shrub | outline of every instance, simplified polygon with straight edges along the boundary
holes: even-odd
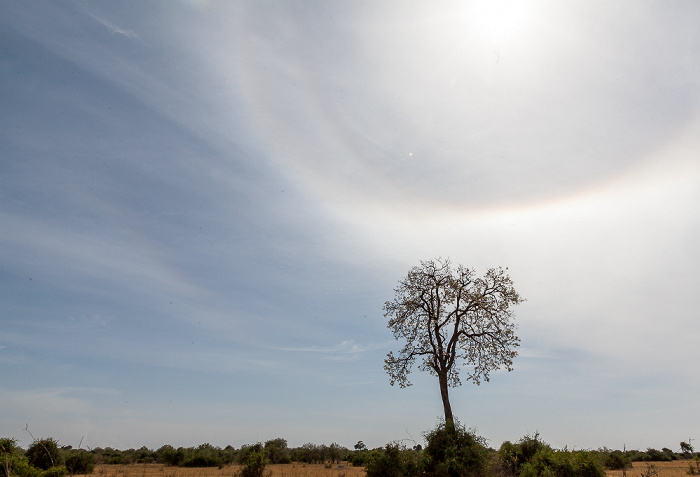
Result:
[[[602,449],[603,460],[603,464],[607,469],[612,470],[621,470],[626,469],[631,467],[631,461],[630,456],[623,452],[619,450],[611,451],[607,449]]]
[[[365,449],[356,451],[349,453],[347,457],[347,461],[352,465],[356,467],[364,466],[368,463],[370,456],[370,452]]]
[[[285,464],[291,462],[287,441],[282,438],[276,438],[265,442],[264,449],[267,460],[273,464]]]
[[[223,467],[223,462],[221,456],[221,450],[217,447],[212,446],[211,444],[205,443],[192,450],[180,465],[186,467]]]
[[[531,461],[525,463],[521,468],[520,477],[605,477],[606,474],[602,464],[594,452],[580,451],[575,452],[565,451],[556,451],[548,447],[540,449]]]
[[[109,464],[114,465],[125,464],[129,464],[128,459],[125,458],[124,453],[120,450],[108,447],[101,450],[101,463]]]
[[[95,460],[93,454],[83,450],[71,451],[65,458],[65,468],[69,475],[84,474],[89,474],[93,473],[95,465]]]
[[[427,445],[424,450],[424,458],[423,467],[427,474],[436,477],[486,476],[489,456],[484,439],[467,430],[457,422],[453,429],[449,429],[443,424],[425,434]]]
[[[0,465],[2,468],[2,477],[11,477],[13,466],[14,468],[14,462],[16,458],[15,453],[17,449],[16,440],[12,438],[0,438]]]
[[[241,450],[241,454],[240,461],[242,466],[240,470],[237,474],[237,477],[267,477],[271,476],[271,472],[266,476],[265,472],[265,468],[268,463],[262,445],[258,443],[252,446],[244,446]]]
[[[504,442],[499,449],[497,456],[498,466],[501,473],[511,476],[516,476],[520,474],[521,469],[524,464],[531,461],[538,452],[549,447],[539,438],[539,432],[532,435],[527,435],[520,439],[516,445],[508,441]]]
[[[664,449],[664,451],[660,451],[656,449],[652,448],[648,448],[646,452],[649,461],[669,461],[673,460],[671,454]]]
[[[41,473],[41,477],[65,477],[67,471],[65,466],[61,465],[59,466],[53,466]]]
[[[176,450],[173,446],[169,445],[163,445],[155,452],[156,456],[157,462],[165,464],[171,466],[176,466],[180,464],[184,458],[184,452],[181,450]]]
[[[0,438],[0,458],[4,458],[6,455],[9,456],[13,455],[18,448],[16,444],[16,439],[12,438]]]
[[[417,451],[409,450],[396,443],[391,443],[386,445],[384,449],[376,449],[369,453],[368,459],[366,465],[366,477],[416,477],[421,475],[421,467]]]
[[[45,438],[47,439],[36,440],[30,445],[26,452],[26,456],[30,465],[42,470],[47,470],[53,467],[58,467],[63,465],[63,456],[58,446],[58,442],[52,438]]]

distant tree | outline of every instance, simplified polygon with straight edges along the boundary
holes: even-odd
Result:
[[[345,449],[338,444],[334,442],[327,448],[327,458],[333,463],[338,463],[341,459],[344,454]]]
[[[322,447],[318,445],[311,443],[306,443],[300,447],[296,449],[295,456],[295,460],[306,463],[319,463],[323,462],[324,454]]]
[[[190,451],[185,459],[180,465],[184,467],[222,467],[223,463],[221,456],[221,449],[208,443],[204,443],[191,450]]]
[[[155,452],[156,456],[158,462],[171,466],[176,466],[180,464],[184,458],[184,452],[178,452],[173,446],[169,445],[164,445]]]
[[[354,445],[354,449],[358,451],[361,451],[366,449],[366,445],[360,440]]]
[[[278,464],[289,463],[290,461],[288,445],[286,440],[282,438],[276,438],[265,442],[264,448],[266,457],[271,464]]]
[[[421,261],[421,266],[413,267],[395,289],[395,299],[384,304],[384,316],[389,318],[388,325],[397,340],[404,340],[405,344],[396,357],[392,352],[388,353],[384,368],[391,378],[391,385],[397,384],[403,388],[411,385],[408,376],[417,358],[421,360],[417,369],[430,372],[438,378],[447,429],[454,428],[454,419],[447,388],[460,385],[460,363],[471,368],[466,379],[479,385],[482,379],[489,382],[489,372],[503,367],[510,372],[520,339],[516,336],[511,308],[523,301],[506,272],[500,268],[489,269],[483,277],[476,277],[473,270],[460,265],[453,269],[449,259]]]
[[[685,442],[681,442],[680,445],[681,451],[682,453],[691,454],[695,451],[694,450],[693,446],[689,443]]]

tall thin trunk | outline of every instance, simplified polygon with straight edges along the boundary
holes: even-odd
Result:
[[[439,379],[441,395],[444,410],[445,418],[445,426],[447,430],[454,430],[454,420],[450,403],[449,398],[448,386],[447,373],[440,373],[438,377]]]

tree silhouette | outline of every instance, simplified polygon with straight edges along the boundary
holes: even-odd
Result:
[[[482,380],[489,381],[489,372],[501,368],[511,371],[520,341],[514,332],[515,327],[511,307],[524,301],[515,290],[510,278],[502,268],[490,268],[483,277],[476,277],[473,270],[460,265],[453,269],[449,259],[421,261],[420,267],[413,267],[396,287],[394,300],[384,303],[384,316],[389,318],[388,325],[397,340],[405,340],[405,344],[395,357],[393,352],[388,353],[384,368],[391,378],[391,385],[397,384],[403,388],[411,385],[408,376],[415,361],[419,359],[418,370],[430,372],[438,378],[444,411],[446,427],[454,429],[454,419],[447,388],[461,385],[460,372],[461,365],[469,368],[466,379],[479,385]]]

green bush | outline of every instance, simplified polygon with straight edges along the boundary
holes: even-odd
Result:
[[[487,475],[489,453],[484,440],[455,422],[454,429],[449,429],[443,424],[425,434],[427,445],[424,451],[423,468],[428,475],[436,477],[461,477],[470,476],[477,477]]]
[[[421,475],[421,465],[418,453],[396,443],[391,443],[386,445],[384,449],[377,449],[370,452],[366,464],[366,477],[416,477]]]
[[[55,466],[51,467],[40,474],[41,476],[42,477],[65,477],[67,472],[66,467],[62,465],[58,466]]]
[[[157,462],[165,464],[171,466],[176,466],[180,464],[184,458],[184,452],[176,450],[173,446],[169,445],[162,445],[155,453]]]
[[[519,477],[605,477],[606,475],[603,465],[596,453],[584,451],[571,452],[566,450],[560,451],[555,451],[548,446],[538,451],[531,461],[527,462],[522,466]]]
[[[250,446],[245,446],[241,449],[240,462],[242,466],[237,475],[237,477],[265,477],[265,468],[268,462],[266,458],[264,449],[260,443]]]
[[[12,438],[0,438],[0,458],[4,458],[6,456],[10,456],[14,454],[18,449],[16,443],[16,439]]]
[[[42,470],[47,470],[53,467],[59,467],[63,465],[63,456],[58,446],[58,442],[52,438],[44,438],[46,439],[35,440],[29,447],[26,452],[26,456],[30,465]]]
[[[16,445],[16,439],[10,438],[0,438],[0,468],[2,469],[0,472],[0,476],[5,477],[11,477],[16,459],[16,451],[19,449]]]
[[[15,455],[15,459],[13,465],[12,471],[12,475],[19,477],[41,477],[42,472],[35,467],[31,466],[25,458]]]
[[[631,460],[629,455],[619,450],[614,450],[602,449],[601,451],[603,458],[603,464],[607,469],[612,470],[621,470],[626,469],[631,467]]]
[[[516,445],[508,441],[504,442],[499,449],[497,455],[497,465],[502,474],[509,476],[516,476],[520,474],[522,466],[526,463],[531,461],[538,452],[548,447],[540,438],[538,432],[533,435],[527,435],[520,439]]]
[[[94,472],[95,462],[94,455],[84,450],[70,451],[65,458],[65,468],[69,475],[84,474],[90,474]]]
[[[264,449],[267,460],[272,464],[285,464],[291,462],[289,449],[286,440],[282,438],[276,438],[265,442]]]
[[[347,455],[347,460],[352,466],[359,467],[364,466],[368,463],[370,456],[370,451],[363,449],[364,450],[359,450],[352,452]]]
[[[502,444],[497,455],[498,469],[501,475],[523,477],[605,477],[604,462],[609,460],[612,466],[614,462],[629,462],[626,455],[618,451],[579,451],[573,452],[566,450],[556,451],[541,440],[537,432],[533,436],[526,435],[516,445],[507,441]]]

